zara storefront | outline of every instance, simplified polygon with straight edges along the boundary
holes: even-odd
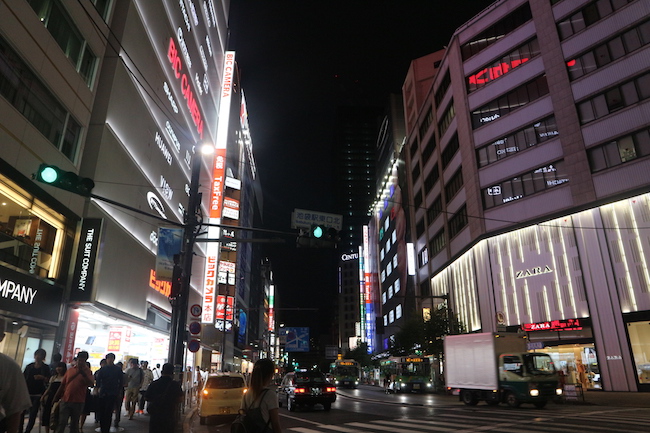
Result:
[[[450,294],[452,308],[469,332],[508,330],[528,333],[529,349],[549,353],[564,372],[566,382],[609,391],[650,391],[650,274],[648,267],[650,248],[650,194],[646,193],[481,240],[431,280],[432,294],[436,296]]]

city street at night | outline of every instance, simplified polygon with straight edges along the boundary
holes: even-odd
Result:
[[[288,412],[286,408],[279,408],[283,432],[310,433],[381,433],[440,432],[448,431],[468,433],[486,431],[518,433],[537,432],[646,432],[650,417],[650,397],[642,397],[638,399],[609,397],[588,393],[585,403],[550,404],[540,411],[531,405],[523,405],[519,408],[510,408],[504,405],[494,407],[483,404],[469,407],[458,401],[458,397],[434,394],[385,394],[380,387],[362,385],[357,389],[342,389],[338,391],[337,401],[332,405],[331,411],[327,412],[319,407]],[[193,416],[191,423],[191,433],[225,433],[230,431],[231,418],[212,420],[206,425],[199,425],[198,418]]]

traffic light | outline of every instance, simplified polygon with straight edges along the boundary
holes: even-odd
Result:
[[[308,231],[301,231],[297,239],[297,247],[320,248],[335,248],[340,239],[337,230],[331,227],[328,227],[323,225],[313,224]]]
[[[312,237],[316,239],[321,239],[325,236],[327,231],[326,227],[319,225],[315,224],[311,226],[310,235],[310,237]]]
[[[90,196],[91,192],[95,185],[93,180],[89,178],[83,178],[73,172],[65,171],[56,166],[47,164],[41,164],[38,170],[33,176],[34,179],[40,182],[84,196]]]

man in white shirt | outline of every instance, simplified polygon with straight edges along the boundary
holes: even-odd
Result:
[[[11,358],[1,353],[0,354],[0,389],[0,431],[6,431],[8,433],[18,433],[20,423],[20,419],[24,411],[30,408],[32,405],[26,382],[19,365]],[[4,339],[5,333],[5,321],[3,317],[0,317],[0,342]]]

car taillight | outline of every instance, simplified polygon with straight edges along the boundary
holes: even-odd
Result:
[[[326,387],[325,391],[328,392],[336,392],[336,388],[334,387]]]
[[[243,394],[247,393],[248,389],[246,388],[243,389]]]
[[[295,391],[296,394],[301,393],[306,393],[306,388],[296,388]]]

